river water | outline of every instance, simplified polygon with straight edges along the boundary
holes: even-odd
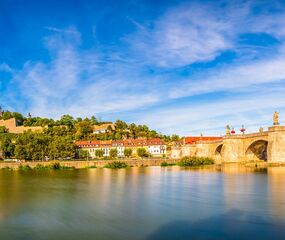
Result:
[[[162,168],[161,167],[133,168],[116,170],[106,169],[98,169],[59,171],[0,171],[0,239],[62,239],[125,239],[225,239],[285,239],[285,168],[271,168],[266,171],[255,172],[236,166],[229,166],[223,169],[209,168],[192,170],[174,166]]]

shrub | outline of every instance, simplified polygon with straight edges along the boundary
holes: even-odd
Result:
[[[18,169],[21,170],[25,171],[29,170],[33,170],[32,169],[29,165],[21,165],[21,167],[20,165]]]
[[[46,166],[39,164],[38,164],[32,169],[35,170],[50,170],[51,168],[51,166]]]
[[[7,166],[2,168],[1,169],[1,170],[5,170],[12,171],[14,169],[12,168],[11,168]]]
[[[150,155],[145,148],[137,148],[136,152],[137,150],[137,155],[142,158],[145,157],[149,157]]]
[[[114,169],[125,168],[129,166],[124,162],[116,161],[113,162],[109,163],[104,166],[105,168],[109,168]]]
[[[91,165],[93,166],[87,166],[86,169],[97,168],[97,166],[95,165]]]
[[[209,165],[214,164],[214,160],[210,158],[204,157],[183,157],[178,163],[179,166],[186,167],[193,167],[198,166]]]
[[[52,162],[51,162],[50,166],[49,164],[50,169],[57,170],[61,169],[61,167],[60,162],[56,161]]]
[[[169,166],[173,166],[176,164],[172,163],[169,163],[165,161],[163,161],[160,166],[163,167]]]

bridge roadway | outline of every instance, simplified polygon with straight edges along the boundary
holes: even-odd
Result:
[[[173,157],[193,156],[206,157],[211,157],[215,159],[216,163],[233,162],[247,162],[251,161],[260,160],[268,161],[268,163],[285,163],[285,126],[279,126],[275,126],[269,127],[267,131],[249,134],[235,135],[228,135],[224,136],[221,140],[213,141],[200,141],[193,144],[185,145],[179,148],[174,148],[172,152]]]

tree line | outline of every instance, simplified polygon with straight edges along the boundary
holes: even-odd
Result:
[[[10,118],[16,118],[19,125],[30,126],[43,126],[43,132],[36,132],[28,131],[22,134],[11,134],[3,127],[0,128],[0,150],[4,158],[9,158],[14,157],[18,159],[33,160],[56,159],[78,158],[78,151],[76,151],[75,141],[80,140],[120,140],[124,139],[151,138],[160,138],[167,142],[179,140],[179,136],[175,135],[169,136],[158,133],[154,130],[149,129],[149,127],[145,125],[128,124],[124,121],[118,120],[114,123],[114,127],[108,127],[106,132],[95,134],[93,130],[94,125],[99,125],[106,122],[99,121],[94,115],[90,118],[75,118],[69,115],[64,115],[58,120],[36,117],[25,117],[21,114],[17,112],[13,112],[5,111],[0,118],[6,120]]]

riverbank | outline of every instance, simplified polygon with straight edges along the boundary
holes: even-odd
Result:
[[[47,168],[53,166],[55,162],[60,164],[63,169],[73,168],[74,169],[97,168],[102,168],[114,162],[118,162],[123,163],[127,166],[132,167],[141,167],[160,166],[165,167],[163,166],[168,166],[179,165],[182,159],[166,159],[160,158],[162,159],[134,159],[100,160],[84,160],[76,161],[78,160],[71,161],[73,160],[65,161],[36,161],[14,162],[0,162],[0,169],[13,169],[15,170],[27,167],[34,168],[45,167]],[[230,169],[238,167],[244,167],[250,169],[263,169],[273,167],[284,167],[285,165],[281,163],[272,164],[262,161],[255,161],[253,162],[231,163],[230,162],[221,164],[209,164],[204,166],[214,166],[218,169],[223,169],[225,168]],[[181,167],[187,167],[186,165]],[[196,168],[193,165],[192,168]],[[202,167],[204,165],[199,165]]]
[[[181,160],[175,159],[140,159],[136,160],[128,159],[125,159],[121,160],[102,160],[80,161],[60,161],[60,165],[63,167],[69,168],[82,169],[86,168],[103,167],[112,162],[117,161],[123,162],[129,166],[139,167],[142,166],[146,167],[149,166],[161,166],[161,164],[165,162],[170,165],[176,164]],[[0,162],[0,169],[10,168],[13,169],[17,169],[21,167],[28,166],[32,168],[33,168],[39,165],[44,166],[49,166],[54,162],[52,161],[26,161],[24,162]]]

